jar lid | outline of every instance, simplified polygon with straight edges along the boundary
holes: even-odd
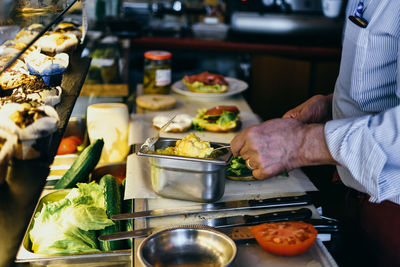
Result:
[[[162,60],[169,59],[173,56],[172,55],[170,52],[164,51],[155,50],[153,51],[148,51],[144,53],[144,57],[149,59],[156,60]]]

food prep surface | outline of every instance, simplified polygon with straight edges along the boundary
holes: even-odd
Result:
[[[239,108],[243,129],[261,121],[253,112],[241,95],[209,102],[204,102],[189,96],[173,93],[171,95],[177,99],[176,108],[166,111],[153,112],[138,108],[137,113],[131,116],[130,144],[142,144],[149,137],[155,136],[158,130],[152,124],[152,118],[157,115],[172,115],[184,113],[194,116],[200,108],[210,108],[220,105],[234,105]],[[288,176],[284,175],[264,181],[237,181],[225,180],[225,195],[218,201],[225,201],[243,199],[256,199],[279,196],[298,195],[308,191],[317,190],[300,168],[290,172]],[[150,164],[147,158],[132,154],[127,158],[127,184],[125,194],[125,199],[134,198],[135,202],[134,210],[138,211],[167,208],[177,208],[196,204],[196,202],[171,199],[155,194],[150,183]],[[302,266],[336,266],[335,262],[321,241],[318,238],[312,248],[305,254],[289,258],[285,258],[267,253],[255,242],[237,243],[238,249],[237,257],[231,266],[243,266],[244,264],[254,266]],[[203,224],[205,219],[212,219],[240,215],[255,215],[279,209],[262,209],[264,210],[217,212],[154,218],[143,220],[135,220],[135,229],[150,227],[157,227],[164,228],[174,225]],[[168,138],[182,138],[192,131],[203,140],[214,142],[229,143],[238,131],[223,133],[191,130],[181,133],[168,132],[161,133],[161,137]],[[144,238],[136,238],[134,242],[134,266],[142,266],[137,257],[138,249]],[[319,218],[318,213],[313,205],[307,205],[313,212],[313,218]],[[294,208],[283,208],[285,210]]]

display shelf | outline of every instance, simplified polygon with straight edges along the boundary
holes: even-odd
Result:
[[[73,108],[76,101],[79,95],[90,65],[90,58],[80,58],[78,52],[71,57],[69,69],[64,73],[62,83],[63,92],[61,101],[56,107],[60,120],[59,126],[53,137],[52,142],[51,151],[46,158],[22,161],[23,160],[13,160],[7,176],[6,182],[0,186],[0,266],[12,266],[17,251],[37,201],[44,186],[50,169],[49,166],[54,157],[59,143],[65,130]]]
[[[60,22],[64,16],[78,0],[72,0],[60,13],[48,12],[53,8],[51,7],[45,8],[46,12],[38,12],[43,16],[47,17],[50,21],[50,22],[46,24],[42,30],[35,36],[33,38],[19,53],[14,56],[4,65],[0,67],[0,74],[5,70],[10,67],[13,63],[25,53],[27,49],[33,45],[40,37],[50,30],[52,26]],[[16,10],[16,15],[13,15],[17,18],[26,17],[33,17],[36,13],[35,12],[36,8],[29,8],[30,12],[21,12],[19,7],[17,5]],[[17,19],[13,20],[10,20],[14,23],[16,23],[23,27],[23,23]],[[21,2],[23,3],[24,1],[17,2],[19,3]],[[41,10],[38,7],[37,10]],[[25,7],[25,9],[27,8],[29,7]]]

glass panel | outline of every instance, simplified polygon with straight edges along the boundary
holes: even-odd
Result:
[[[27,48],[31,46],[36,40],[52,27],[52,25],[59,22],[64,14],[78,1],[76,0],[0,0],[0,45],[4,45],[0,47],[0,74],[21,56]],[[21,43],[27,46],[21,50],[11,54],[5,53],[4,46],[6,42],[13,43]]]

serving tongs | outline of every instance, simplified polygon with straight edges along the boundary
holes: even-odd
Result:
[[[143,148],[145,152],[149,151],[151,147],[153,147],[155,143],[156,143],[160,136],[161,132],[162,132],[169,126],[171,122],[175,119],[176,115],[174,115],[170,120],[163,125],[154,137],[147,138],[146,140],[141,147],[142,150]]]

